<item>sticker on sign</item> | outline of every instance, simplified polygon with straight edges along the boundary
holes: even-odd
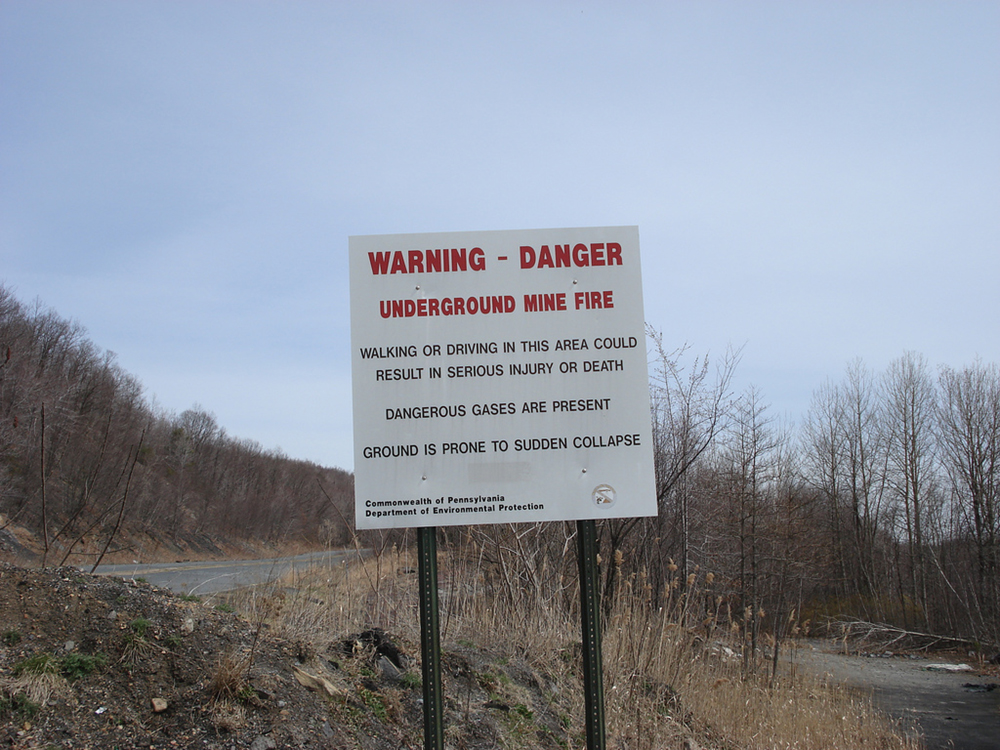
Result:
[[[650,516],[656,514],[649,395],[637,226],[362,236],[350,237],[351,325],[355,456],[356,525],[359,529],[529,522]]]

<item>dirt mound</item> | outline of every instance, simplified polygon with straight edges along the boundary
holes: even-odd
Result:
[[[293,643],[274,635],[266,624],[249,622],[224,606],[189,600],[141,582],[87,575],[74,568],[26,569],[0,563],[0,747],[110,750],[196,748],[203,750],[302,748],[385,750],[423,745],[419,666],[409,654],[420,652],[417,644],[400,643],[390,634],[375,630],[354,634],[331,634],[328,645]],[[467,654],[444,654],[446,693],[462,700],[445,700],[449,739],[462,748],[494,747],[512,742],[522,747],[563,747],[567,737],[559,717],[548,714],[539,677],[513,663],[499,668],[488,656],[473,649]]]
[[[0,696],[0,743],[9,747],[139,748],[247,746],[259,737],[271,738],[278,746],[307,740],[322,727],[315,721],[326,713],[323,699],[299,685],[292,677],[291,665],[296,663],[296,647],[264,633],[255,639],[257,628],[237,616],[138,582],[84,575],[74,568],[29,570],[3,565],[0,570],[0,671],[3,681]],[[228,678],[232,695],[217,681]]]

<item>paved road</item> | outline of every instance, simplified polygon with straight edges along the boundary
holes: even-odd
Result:
[[[102,565],[97,568],[96,574],[129,578],[142,578],[151,584],[169,589],[179,594],[205,595],[268,582],[277,579],[292,570],[301,570],[318,565],[335,567],[357,558],[359,553],[355,550],[339,550],[314,553],[297,556],[259,560],[186,562],[159,564]]]
[[[928,750],[1000,750],[1000,689],[977,691],[964,686],[970,684],[984,687],[997,681],[995,677],[984,677],[968,672],[953,673],[936,671],[932,665],[950,662],[945,658],[869,657],[837,653],[829,642],[814,641],[797,650],[796,657],[801,666],[820,674],[826,673],[835,680],[872,694],[875,703],[891,715],[918,726],[924,735]]]

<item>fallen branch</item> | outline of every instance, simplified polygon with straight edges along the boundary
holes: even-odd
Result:
[[[839,633],[838,639],[844,643],[845,649],[850,645],[857,651],[878,649],[885,651],[893,649],[907,651],[920,651],[925,652],[940,648],[960,648],[980,651],[983,646],[982,642],[970,637],[940,635],[908,630],[887,624],[848,619],[832,619],[828,624],[829,633]]]

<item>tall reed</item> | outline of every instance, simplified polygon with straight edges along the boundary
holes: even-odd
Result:
[[[714,591],[712,574],[693,573],[684,581],[672,580],[665,606],[653,607],[650,587],[643,572],[618,578],[614,600],[604,624],[604,677],[609,747],[649,750],[679,747],[693,736],[701,746],[747,750],[782,748],[829,750],[875,747],[887,750],[919,750],[921,743],[874,710],[869,700],[801,673],[772,675],[764,664],[747,666],[742,657],[747,618],[733,617]],[[519,660],[551,688],[549,697],[568,718],[567,746],[580,747],[583,718],[580,634],[577,582],[540,562],[533,571],[495,569],[486,562],[482,546],[472,543],[441,553],[439,563],[439,597],[444,651],[473,647],[491,652],[497,660]],[[418,594],[414,555],[395,548],[377,560],[314,569],[286,580],[282,589],[248,596],[241,606],[249,610],[264,607],[276,631],[290,639],[321,644],[375,626],[410,644],[419,643]],[[619,554],[610,562],[622,571]]]

